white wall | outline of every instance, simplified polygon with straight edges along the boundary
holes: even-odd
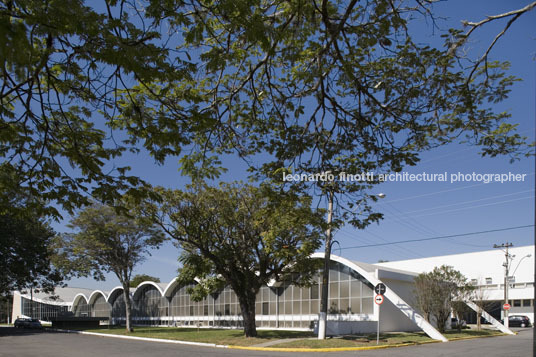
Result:
[[[485,251],[407,260],[379,263],[375,265],[391,268],[412,271],[417,273],[428,272],[442,265],[450,265],[463,274],[470,280],[477,279],[477,284],[485,286],[485,300],[504,300],[504,273],[505,252],[499,249]],[[515,277],[515,281],[509,289],[509,300],[534,299],[534,280],[535,246],[529,246],[513,247],[508,250],[514,257],[510,264],[510,275]],[[533,307],[516,307],[511,309],[509,314],[523,314],[528,316],[534,321]],[[491,278],[491,284],[487,284],[486,278]],[[532,257],[526,257],[529,253]]]
[[[436,267],[443,265],[448,265],[452,266],[463,274],[469,279],[479,279],[479,284],[487,278],[492,277],[492,284],[501,284],[504,280],[504,268],[502,264],[505,262],[505,256],[503,251],[499,249],[461,254],[440,256],[425,258],[378,263],[376,265],[415,272],[419,273],[432,271]],[[509,253],[515,255],[511,265],[511,274],[523,257],[531,253],[532,257],[524,258],[519,265],[515,274],[516,283],[520,283],[525,282],[534,283],[535,246],[531,246],[513,247],[509,249]]]

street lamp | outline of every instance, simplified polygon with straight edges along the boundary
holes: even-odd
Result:
[[[514,277],[517,270],[519,266],[523,259],[528,258],[529,258],[533,255],[530,254],[528,254],[526,255],[520,259],[515,269],[514,268],[514,272],[511,275],[511,277]]]
[[[326,339],[327,318],[328,304],[329,280],[329,276],[330,260],[332,244],[332,232],[331,225],[333,217],[333,201],[334,195],[333,191],[329,191],[328,198],[328,214],[327,221],[328,227],[326,231],[325,253],[324,260],[324,267],[322,281],[321,302],[318,326],[318,339]],[[383,198],[386,196],[383,192],[376,195],[379,198]]]

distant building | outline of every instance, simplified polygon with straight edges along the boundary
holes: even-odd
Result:
[[[506,261],[505,252],[499,249],[493,250],[416,259],[378,263],[379,266],[405,270],[419,273],[432,271],[434,267],[438,267],[442,265],[450,265],[460,272],[479,290],[478,294],[485,300],[490,301],[487,305],[487,311],[497,319],[503,318],[504,311],[502,307],[504,300],[504,291],[505,269],[503,265]],[[509,280],[508,299],[511,306],[509,314],[520,314],[528,316],[534,323],[534,297],[535,245],[509,248],[509,254],[513,257],[509,263]],[[476,319],[476,315],[471,313],[469,323],[476,323],[471,319]]]
[[[329,304],[327,334],[367,333],[376,331],[379,318],[381,331],[415,331],[422,330],[435,339],[446,340],[433,326],[424,320],[414,305],[414,279],[417,274],[443,264],[450,265],[489,290],[489,299],[501,304],[501,251],[481,252],[412,260],[371,264],[355,262],[333,255],[330,270]],[[198,302],[192,301],[187,291],[188,287],[179,285],[177,279],[166,284],[147,281],[130,291],[133,301],[133,323],[139,325],[222,327],[238,328],[243,326],[238,299],[232,290],[228,287]],[[55,300],[41,293],[32,295],[18,292],[14,293],[13,318],[25,316],[48,320],[59,314],[68,313],[82,317],[107,317],[112,324],[124,324],[125,314],[123,291],[120,286],[108,291],[68,288],[57,288]],[[321,278],[319,273],[312,287],[299,287],[291,284],[277,283],[262,287],[257,297],[256,306],[257,327],[306,330],[315,328],[320,308]],[[512,301],[512,313],[522,312],[532,318],[532,312],[528,311],[533,303],[534,282],[530,273],[534,271],[534,257],[527,257],[520,263],[515,275],[516,281],[510,290]],[[532,247],[511,248],[511,253],[516,255],[512,264],[512,273],[519,259],[535,249]],[[375,304],[374,286],[379,283],[384,283],[387,287],[382,305]],[[317,253],[312,256],[317,259],[323,259],[323,254]]]

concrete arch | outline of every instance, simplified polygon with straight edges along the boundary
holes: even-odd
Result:
[[[162,297],[163,296],[169,299],[172,297],[171,295],[176,287],[180,285],[177,277],[176,277],[168,284],[162,293]],[[194,284],[195,284],[199,283],[199,279],[195,278]]]
[[[88,298],[83,293],[79,293],[77,294],[76,294],[73,300],[72,306],[74,307],[75,306],[79,303],[80,299],[83,299],[85,304],[88,304]]]
[[[108,303],[113,306],[113,304],[117,298],[119,296],[123,294],[123,287],[121,286],[117,286],[112,289],[108,295],[107,300]]]
[[[428,322],[416,311],[391,289],[387,289],[386,293],[384,294],[385,298],[395,305],[407,317],[411,320],[430,337],[444,342],[448,341],[443,335]],[[334,261],[344,265],[357,272],[373,285],[376,285],[383,282],[377,278],[370,272],[368,272],[356,264],[349,260],[335,255],[330,256],[331,261]],[[324,259],[325,255],[324,253],[315,253],[310,257],[318,259]]]
[[[100,294],[106,300],[104,301],[108,301],[107,296],[103,291],[99,290],[96,290],[92,292],[87,301],[89,305],[93,305],[93,304]]]
[[[132,297],[134,301],[138,300],[139,297],[142,291],[148,286],[152,286],[156,288],[160,293],[160,294],[163,298],[164,294],[164,292],[159,285],[152,281],[144,281],[138,285]]]

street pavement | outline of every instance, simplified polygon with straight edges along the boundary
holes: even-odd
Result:
[[[220,356],[297,356],[312,355],[316,357],[354,356],[365,357],[413,357],[420,356],[433,357],[460,356],[495,357],[504,356],[521,357],[532,356],[532,329],[518,329],[518,336],[506,336],[438,343],[387,349],[365,351],[313,353],[289,353],[216,348],[129,340],[69,333],[23,330],[7,327],[0,327],[0,357],[87,357],[117,357],[138,356],[149,357],[156,356],[160,357],[177,356],[195,357]]]

